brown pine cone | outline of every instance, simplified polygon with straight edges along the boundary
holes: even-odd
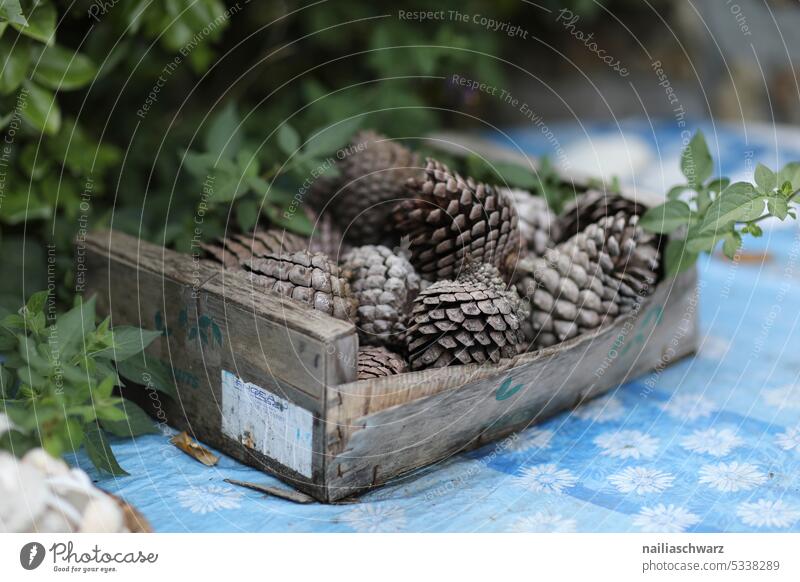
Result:
[[[556,243],[564,242],[590,225],[597,222],[604,217],[617,215],[621,211],[629,216],[640,214],[645,210],[636,203],[617,194],[594,189],[590,189],[576,197],[574,201],[568,203],[558,217],[557,235],[554,239]]]
[[[243,268],[250,272],[255,284],[302,302],[337,318],[350,321],[354,320],[357,304],[346,278],[341,276],[338,267],[323,254],[312,254],[305,249],[291,254],[277,255],[266,255],[262,257],[252,257],[243,262]]]
[[[357,372],[357,376],[358,380],[369,379],[400,374],[404,373],[407,369],[407,362],[399,355],[383,347],[373,346],[366,346],[359,349],[358,353]]]
[[[404,146],[373,131],[362,131],[354,136],[348,149],[349,155],[339,162],[342,188],[331,205],[333,214],[340,228],[344,229],[346,238],[356,244],[375,244],[385,241],[388,221],[393,207],[398,200],[406,197],[405,185],[407,180],[421,173],[417,156]]]
[[[515,303],[519,300],[515,293],[506,291],[505,285],[495,268],[478,264],[463,273],[460,279],[439,281],[422,290],[413,304],[412,322],[405,336],[412,369],[447,366],[453,364],[497,362],[502,358],[516,356],[521,344],[520,323],[515,312]]]
[[[200,246],[205,252],[208,257],[228,267],[240,266],[247,260],[254,256],[261,257],[269,255],[279,255],[303,250],[308,248],[309,242],[307,238],[276,228],[257,229],[249,234],[233,234],[227,237],[222,237],[211,243],[201,243]]]
[[[462,178],[437,161],[428,158],[424,179],[409,179],[409,198],[396,206],[393,215],[395,228],[400,234],[409,236],[412,263],[423,278],[434,280],[455,277],[464,266],[465,259],[469,254],[471,261],[487,263],[504,270],[511,255],[519,251],[521,244],[518,227],[518,217],[510,197],[488,185]]]

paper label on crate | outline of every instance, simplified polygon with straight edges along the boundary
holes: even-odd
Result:
[[[222,430],[225,435],[267,456],[307,477],[312,477],[312,443],[313,415],[307,410],[255,384],[246,382],[231,372],[222,369]]]

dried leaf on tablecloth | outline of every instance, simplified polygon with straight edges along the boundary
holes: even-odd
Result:
[[[170,438],[170,442],[184,452],[206,466],[213,466],[218,462],[219,458],[210,451],[190,438],[186,431],[184,431]]]

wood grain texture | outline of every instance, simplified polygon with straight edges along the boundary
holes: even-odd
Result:
[[[495,440],[589,399],[653,369],[658,369],[694,352],[696,345],[696,274],[692,271],[672,280],[663,282],[638,311],[615,321],[613,325],[541,352],[523,355],[495,366],[462,366],[399,376],[329,388],[328,431],[329,462],[327,478],[328,498],[332,500],[349,495],[361,493],[390,479],[462,451]]]

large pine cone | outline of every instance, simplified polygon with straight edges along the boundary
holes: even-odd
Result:
[[[424,178],[409,180],[409,199],[398,204],[393,215],[395,227],[401,234],[410,236],[411,261],[423,278],[431,280],[453,278],[464,266],[465,260],[490,264],[502,269],[514,263],[508,259],[520,250],[520,243],[517,214],[510,196],[488,185],[476,182],[470,178],[465,179],[436,160],[428,158]]]
[[[638,228],[638,216],[627,216],[621,212],[617,216],[604,218],[556,248],[547,250],[543,257],[528,257],[520,261],[517,266],[520,277],[517,288],[529,304],[530,315],[522,325],[526,338],[538,347],[550,346],[609,323],[617,316],[632,311],[644,298],[655,290],[660,258],[657,239]]]
[[[344,271],[348,272],[352,290],[359,303],[357,314],[357,323],[360,339],[363,344],[383,344],[393,346],[402,346],[409,308],[420,289],[420,278],[408,260],[383,246],[367,245],[355,248],[343,257],[342,266]]]
[[[591,189],[577,196],[575,200],[567,204],[559,216],[557,230],[558,236],[553,239],[558,243],[563,242],[605,217],[616,215],[620,212],[624,212],[627,216],[640,215],[644,209],[636,203],[617,194]]]
[[[529,250],[537,255],[543,255],[546,249],[552,247],[560,239],[559,228],[559,221],[557,217],[550,209],[544,197],[534,195],[527,190],[499,188],[499,190],[511,197],[514,202],[519,219],[518,223],[521,236],[523,241]]]
[[[385,240],[388,220],[395,202],[406,196],[405,184],[408,179],[420,173],[418,157],[407,148],[373,131],[362,131],[354,136],[347,151],[349,155],[339,162],[342,188],[332,204],[332,211],[339,226],[345,230],[347,239],[357,244],[374,244]]]
[[[441,280],[421,291],[414,303],[412,322],[406,335],[406,342],[412,369],[447,366],[451,364],[498,362],[501,358],[512,357],[518,353],[522,340],[519,320],[516,313],[517,293],[507,291],[504,283],[497,270],[487,265],[479,265],[464,272],[459,280]]]
[[[228,267],[242,266],[246,261],[254,256],[259,257],[270,255],[280,255],[308,249],[309,242],[307,238],[276,228],[268,228],[266,229],[259,229],[247,234],[233,234],[227,237],[220,238],[213,242],[199,244],[208,257]]]
[[[346,278],[340,276],[339,268],[322,253],[313,254],[305,250],[289,254],[277,255],[254,256],[243,262],[242,267],[250,273],[255,284],[302,302],[337,318],[351,321],[355,315],[357,304]]]
[[[357,379],[361,380],[393,375],[404,373],[407,369],[407,363],[401,356],[382,347],[374,346],[366,346],[358,350],[357,375]]]

